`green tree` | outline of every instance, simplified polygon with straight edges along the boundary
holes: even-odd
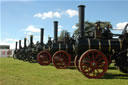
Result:
[[[64,37],[70,38],[70,33],[66,30],[62,30],[59,37],[58,38],[59,41],[62,41],[66,38]]]

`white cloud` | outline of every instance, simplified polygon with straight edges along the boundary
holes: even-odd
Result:
[[[18,39],[8,38],[4,40],[7,42],[15,42],[19,40],[16,40]]]
[[[76,25],[74,25],[73,24],[72,29],[77,29]]]
[[[66,9],[66,14],[67,14],[71,17],[78,15],[78,11],[70,9],[68,9],[67,11]]]
[[[58,12],[55,12],[54,15],[55,17],[60,18],[61,16],[62,15]]]
[[[44,19],[51,18],[61,18],[62,15],[68,15],[70,18],[74,16],[78,15],[78,11],[70,9],[68,9],[64,11],[59,10],[54,12],[52,11],[50,11],[42,13],[38,13],[33,16],[39,18],[40,18],[44,20]]]
[[[30,33],[31,32],[40,32],[40,29],[35,27],[32,25],[29,26],[24,30],[27,31]]]
[[[117,30],[123,30],[126,24],[128,24],[128,22],[122,22],[118,23],[114,29]]]
[[[41,13],[43,14],[39,13],[35,14],[34,17],[37,17],[42,19],[51,18],[55,18],[53,17],[60,18],[61,16],[62,15],[58,12],[48,11],[50,12]]]
[[[63,30],[60,28],[58,28],[59,33],[61,31]]]

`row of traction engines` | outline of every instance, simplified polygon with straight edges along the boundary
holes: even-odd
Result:
[[[56,21],[54,21],[54,39],[52,40],[50,36],[48,39],[48,41],[45,45],[43,42],[44,29],[41,28],[41,35],[40,42],[37,42],[35,45],[33,42],[33,36],[30,36],[30,43],[27,47],[26,42],[26,38],[24,38],[24,47],[21,46],[21,40],[19,40],[19,49],[17,49],[17,41],[16,43],[16,47],[13,58],[21,60],[32,62],[37,62],[41,65],[48,65],[51,63],[58,69],[65,69],[69,67],[70,66],[75,66],[78,70],[79,71],[88,78],[100,78],[104,75],[108,68],[111,63],[112,60],[115,60],[115,65],[119,67],[120,71],[124,73],[128,73],[128,23],[125,27],[122,33],[123,34],[115,34],[111,33],[110,28],[112,27],[109,25],[105,28],[107,29],[102,29],[100,25],[101,22],[97,22],[94,30],[90,31],[85,33],[86,25],[85,27],[84,20],[84,10],[85,6],[84,5],[80,5],[79,7],[78,5],[79,11],[79,29],[78,27],[79,33],[77,37],[77,38],[65,36],[63,40],[61,41],[58,40],[58,22]],[[119,38],[114,38],[115,36]]]

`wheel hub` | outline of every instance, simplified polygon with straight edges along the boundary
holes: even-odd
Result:
[[[97,67],[97,63],[93,61],[93,63],[92,61],[90,65],[92,68],[96,68]]]

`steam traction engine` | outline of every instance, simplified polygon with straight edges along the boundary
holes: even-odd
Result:
[[[58,41],[57,36],[58,31],[57,33],[57,26],[58,28],[57,23],[58,22],[53,22],[55,23],[54,28],[54,41],[52,45],[51,46],[51,53],[53,54],[52,58],[52,62],[55,67],[59,69],[64,69],[68,67],[69,66],[70,66],[72,60],[73,62],[73,57],[71,56],[74,56],[75,52],[74,54],[75,51],[73,49],[73,44],[76,43],[71,41],[74,39],[65,36],[65,39],[62,41]]]
[[[36,46],[33,42],[33,35],[31,35],[30,38],[30,44],[28,46],[27,51],[26,49],[27,53],[27,58],[30,63],[35,63],[36,61]]]
[[[83,73],[86,77],[91,78],[101,78],[107,70],[110,62],[108,62],[110,59],[110,55],[112,60],[113,58],[116,62],[116,65],[119,66],[120,70],[123,72],[128,73],[128,33],[126,31],[121,35],[125,35],[124,36],[118,39],[113,38],[109,38],[103,39],[101,32],[97,28],[94,32],[94,37],[88,38],[90,37],[84,36],[84,5],[80,5],[79,8],[79,33],[80,33],[79,37],[76,42],[75,47],[76,56],[75,61],[74,60],[76,66],[79,71]],[[108,36],[110,35],[105,35]]]
[[[52,42],[50,37],[49,36],[47,44],[44,44],[43,41],[44,29],[41,29],[41,42],[37,47],[38,51],[37,52],[37,58],[36,58],[38,63],[41,65],[49,65],[51,62],[51,55],[49,51],[50,51],[50,46]]]

